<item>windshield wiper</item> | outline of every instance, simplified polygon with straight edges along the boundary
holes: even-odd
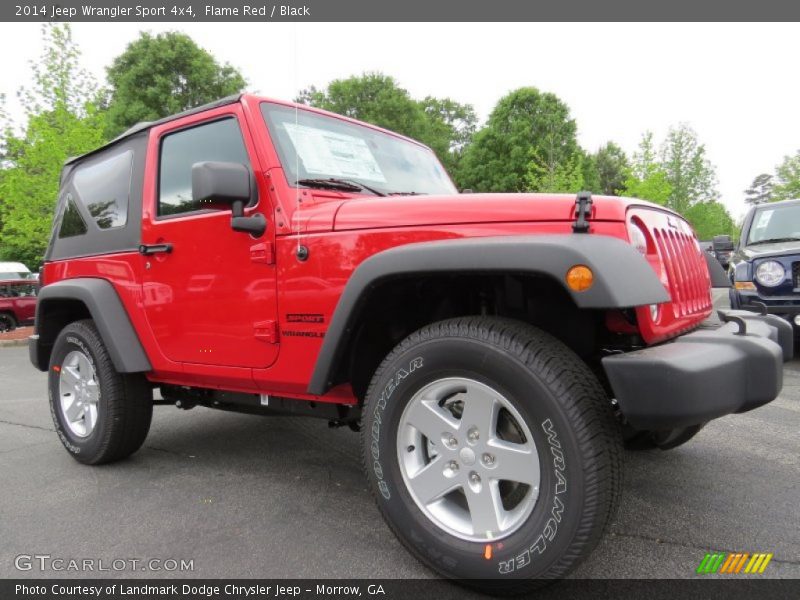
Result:
[[[774,238],[755,241],[749,243],[750,246],[755,245],[771,243],[790,242],[800,241],[800,238],[792,237],[784,237],[782,238]]]
[[[386,194],[390,196],[403,195],[413,196],[420,195],[426,195],[422,193],[414,191],[395,191],[391,192],[389,192]]]
[[[297,180],[297,184],[309,187],[315,187],[345,191],[361,191],[366,190],[378,196],[386,196],[386,194],[376,189],[356,181],[340,178],[307,178]]]

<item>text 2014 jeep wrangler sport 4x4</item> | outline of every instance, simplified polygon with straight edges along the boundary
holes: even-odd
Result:
[[[151,421],[154,388],[183,409],[197,405],[251,413],[316,415],[361,431],[365,472],[381,512],[397,536],[419,559],[449,578],[501,580],[471,584],[524,590],[539,578],[563,577],[590,553],[611,519],[620,493],[623,438],[665,448],[685,442],[712,418],[752,409],[775,399],[782,387],[782,363],[792,356],[792,326],[777,317],[730,310],[717,330],[697,328],[711,311],[709,266],[690,227],[679,215],[643,201],[610,197],[516,194],[459,194],[433,153],[424,146],[384,130],[310,108],[243,95],[132,129],[106,146],[65,164],[30,347],[32,364],[49,373],[50,410],[63,445],[79,461],[92,465],[123,458],[141,447]]]

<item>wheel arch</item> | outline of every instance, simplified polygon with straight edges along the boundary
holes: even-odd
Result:
[[[364,261],[352,274],[338,302],[321,347],[308,389],[309,393],[322,394],[342,381],[348,357],[352,352],[359,325],[371,313],[370,309],[384,297],[387,289],[399,290],[407,285],[431,280],[440,281],[456,278],[472,281],[490,281],[499,277],[513,276],[537,281],[541,288],[584,314],[600,309],[625,308],[669,301],[669,295],[647,261],[626,242],[609,236],[571,235],[518,236],[461,239],[409,244],[381,252]],[[593,287],[583,292],[574,292],[565,285],[564,278],[568,269],[576,265],[587,265],[595,275]],[[465,316],[470,313],[452,312],[435,317]],[[421,322],[406,334],[428,322]]]
[[[53,345],[61,330],[71,322],[89,318],[94,321],[116,370],[121,373],[145,372],[151,370],[151,365],[124,307],[113,285],[108,280],[93,278],[76,278],[53,283],[42,288],[38,296],[35,321],[35,335],[31,342],[37,350],[30,355],[36,357],[35,366],[43,371],[47,370]]]

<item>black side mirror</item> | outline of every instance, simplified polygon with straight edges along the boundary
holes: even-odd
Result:
[[[255,184],[253,176],[249,168],[239,163],[217,162],[207,161],[196,163],[192,166],[192,196],[194,201],[199,202],[201,206],[205,203],[215,203],[230,204],[232,213],[231,226],[233,230],[249,233],[256,237],[262,235],[266,229],[266,221],[261,212],[249,217],[244,217],[244,209],[255,197]]]

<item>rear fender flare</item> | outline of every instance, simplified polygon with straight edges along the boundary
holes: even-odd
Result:
[[[53,336],[42,335],[48,328],[47,316],[49,307],[63,300],[78,301],[84,304],[95,323],[117,371],[123,373],[147,372],[151,370],[151,365],[124,307],[113,285],[108,280],[93,278],[76,278],[61,281],[45,286],[40,291],[37,303],[35,327],[38,337],[36,343],[42,344],[42,339]],[[49,348],[40,348],[38,355],[44,357],[49,356]],[[48,368],[47,363],[38,367],[44,370]]]

